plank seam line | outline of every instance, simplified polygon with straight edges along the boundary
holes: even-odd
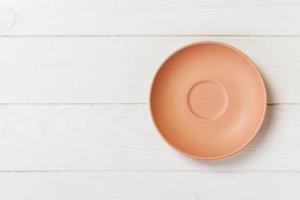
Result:
[[[167,170],[136,169],[131,169],[133,170],[127,169],[98,169],[100,170],[94,169],[86,170],[82,169],[74,170],[69,170],[65,169],[67,170],[0,170],[0,174],[3,173],[17,173],[21,174],[30,173],[117,173],[115,172],[124,173],[201,173],[222,174],[238,174],[259,173],[295,173],[300,174],[300,170],[214,170],[174,170],[170,169],[170,170],[165,169]]]
[[[92,37],[90,38],[97,37],[151,37],[203,37],[244,37],[246,38],[251,37],[256,38],[260,37],[265,38],[278,38],[276,37],[283,38],[296,38],[300,37],[300,34],[289,34],[285,35],[279,34],[28,34],[18,35],[14,34],[10,35],[6,34],[0,34],[0,37],[5,38],[78,38],[82,37],[86,38]]]
[[[18,103],[16,102],[8,103],[2,102],[4,103],[0,103],[0,106],[23,106],[21,105],[28,106],[65,106],[69,105],[80,106],[89,105],[93,106],[102,105],[106,106],[123,105],[127,106],[149,105],[149,103],[145,102],[114,102],[110,103],[102,102],[104,103],[99,102],[89,103],[80,102],[76,103],[67,102],[63,103],[53,102],[35,103],[30,102],[26,103]],[[299,103],[293,102],[289,102],[291,103],[267,103],[268,106],[279,106],[281,105],[294,106],[292,105],[296,106],[300,105],[300,101]]]
[[[71,102],[65,103],[58,103],[52,102],[54,103],[0,103],[0,106],[15,106],[24,105],[41,106],[48,106],[46,105],[52,106],[56,106],[73,105],[79,106],[90,105],[95,105],[93,106],[102,105],[110,106],[117,105],[126,105],[130,106],[139,105],[148,105],[148,103],[146,103],[140,102],[142,103],[136,102],[129,103],[125,102],[121,102],[105,103],[96,103],[98,102],[92,103],[79,103],[81,102],[75,103],[69,103]]]

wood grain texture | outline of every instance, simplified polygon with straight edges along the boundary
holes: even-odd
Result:
[[[296,0],[262,0],[258,1],[220,0],[170,0],[166,1],[126,0],[0,0],[0,199],[18,200],[29,199],[60,199],[67,200],[92,199],[220,199],[294,199],[299,196],[300,172],[299,154],[300,150],[300,78],[300,2]],[[217,40],[231,44],[241,49],[257,64],[265,79],[268,90],[268,110],[265,122],[260,132],[246,148],[231,157],[214,161],[199,161],[184,157],[170,148],[161,138],[153,126],[147,104],[151,81],[161,62],[172,52],[183,45],[202,40]]]
[[[160,200],[171,199],[175,200],[190,199],[194,200],[201,199],[249,199],[263,200],[267,199],[278,200],[283,200],[298,197],[300,193],[299,189],[300,179],[299,173],[249,173],[235,174],[219,173],[215,174],[197,173],[191,173],[187,172],[174,174],[169,172],[160,173],[156,172],[116,172],[112,173],[50,173],[46,174],[40,173],[18,173],[0,174],[0,186],[1,198],[13,200],[36,199],[75,200],[84,199],[97,200],[95,199],[126,200]]]
[[[300,170],[300,162],[298,158],[299,146],[300,105],[277,105],[269,106],[266,120],[260,132],[246,148],[233,156],[224,159],[213,161],[199,161],[184,157],[169,147],[161,138],[153,126],[149,113],[147,105],[113,105],[104,106],[98,105],[62,105],[52,106],[42,105],[36,106],[24,105],[12,106],[0,106],[0,170],[165,170],[185,171],[192,170],[207,172],[215,172],[262,171],[269,170],[276,171],[289,170],[293,171]]]
[[[126,103],[147,102],[152,79],[160,64],[171,53],[183,45],[193,42],[205,40],[217,40],[231,44],[241,49],[257,64],[265,79],[268,89],[268,103],[300,103],[300,79],[300,70],[299,66],[300,60],[300,38],[286,38],[226,37],[120,37],[103,37],[55,38],[44,37],[46,38],[0,38],[0,87],[0,103],[81,103]]]
[[[15,9],[11,8],[6,8],[0,7],[0,34],[4,33],[8,31],[12,28],[13,28],[16,22],[17,17],[17,13]],[[1,6],[1,2],[0,4]]]
[[[112,34],[116,35],[125,34],[173,34],[177,35],[184,34],[287,34],[300,34],[300,23],[298,19],[300,18],[300,3],[296,0],[272,0],[250,1],[229,0],[225,1],[221,0],[188,0],[184,1],[178,0],[163,1],[157,0],[152,1],[128,0],[119,0],[115,1],[107,0],[96,1],[92,0],[46,0],[42,1],[36,0],[1,0],[0,7],[5,8],[11,8],[17,11],[17,21],[13,27],[2,34],[19,35],[48,35],[75,35]],[[4,23],[4,27],[8,22],[3,22],[0,26]]]

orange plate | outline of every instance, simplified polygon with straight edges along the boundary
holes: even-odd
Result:
[[[163,138],[173,147],[180,152],[192,157],[200,159],[215,159],[227,156],[238,151],[251,141],[261,126],[266,112],[266,90],[263,80],[253,62],[245,55],[240,51],[226,44],[215,42],[201,42],[184,47],[173,54],[162,64],[155,77],[152,85],[150,101],[152,116],[157,127]]]

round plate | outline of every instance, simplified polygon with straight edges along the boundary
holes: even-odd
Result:
[[[249,58],[240,51],[226,44],[215,42],[202,42],[187,46],[177,51],[168,58],[162,65],[158,71],[154,79],[151,90],[150,103],[152,116],[155,124],[162,136],[172,147],[188,156],[201,159],[215,159],[227,156],[239,150],[251,141],[261,126],[266,112],[266,91],[264,83],[258,71],[253,63]]]

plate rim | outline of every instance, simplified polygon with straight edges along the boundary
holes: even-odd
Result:
[[[257,134],[261,128],[265,119],[266,115],[267,107],[267,91],[265,82],[263,77],[256,64],[241,50],[233,46],[226,43],[217,41],[209,40],[205,40],[203,41],[199,41],[191,43],[184,45],[173,52],[166,57],[156,70],[152,79],[151,84],[148,100],[152,123],[154,124],[155,128],[161,137],[167,144],[178,152],[188,157],[200,160],[214,160],[228,157],[232,155],[237,153],[246,147],[254,138]],[[169,59],[177,53],[187,48],[200,45],[204,45],[205,44],[213,44],[222,46],[231,49],[239,54],[249,62],[251,67],[253,68],[256,73],[262,87],[263,97],[263,112],[261,116],[260,120],[255,130],[249,139],[240,146],[232,151],[231,152],[216,156],[200,156],[189,153],[182,150],[177,147],[173,144],[163,135],[155,121],[152,106],[152,96],[154,83],[157,76],[160,70]]]

